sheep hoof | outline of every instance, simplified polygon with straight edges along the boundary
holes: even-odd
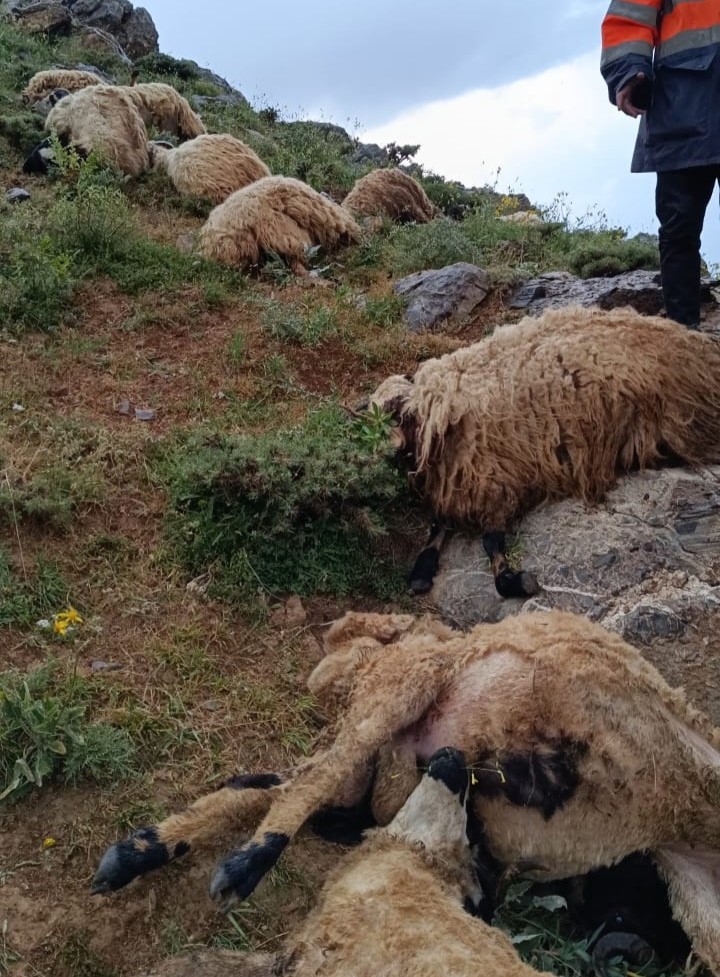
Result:
[[[654,957],[653,948],[641,937],[635,934],[622,932],[610,932],[597,941],[591,955],[593,970],[596,977],[607,977],[609,966],[613,958],[622,957],[633,967],[641,967],[649,963]]]
[[[429,592],[432,588],[434,579],[439,567],[439,550],[434,547],[428,547],[419,554],[408,579],[409,592],[414,595],[421,595]]]
[[[265,833],[263,843],[251,841],[219,865],[210,883],[210,896],[219,903],[222,911],[228,911],[236,904],[248,898],[263,878],[277,862],[289,841],[288,835],[279,833]]]
[[[527,571],[514,572],[509,570],[504,570],[494,578],[497,592],[504,598],[527,598],[535,595],[541,590],[535,575]]]
[[[169,863],[171,856],[166,845],[158,840],[156,827],[144,827],[133,833],[131,837],[108,848],[102,858],[94,877],[91,890],[93,894],[106,894],[124,887],[135,878]],[[189,845],[180,842],[174,849],[172,857],[178,857],[189,850]]]

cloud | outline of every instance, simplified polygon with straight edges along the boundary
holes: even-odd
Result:
[[[292,111],[322,105],[326,116],[342,121],[357,118],[365,125],[375,125],[401,111],[434,98],[446,98],[481,87],[501,85],[533,74],[599,45],[599,25],[607,5],[606,0],[556,0],[551,4],[540,4],[533,0],[444,0],[442,6],[434,0],[356,0],[341,4],[333,0],[310,0],[237,6],[232,0],[206,0],[201,6],[192,0],[152,0],[152,14],[159,28],[162,49],[178,56],[192,57],[238,83],[248,97],[264,95],[268,101]]]

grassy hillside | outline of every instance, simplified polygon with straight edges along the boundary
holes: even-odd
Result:
[[[502,303],[508,284],[540,270],[565,269],[586,275],[655,265],[654,249],[607,228],[569,228],[562,219],[542,228],[502,224],[497,215],[513,204],[491,190],[471,191],[420,171],[428,195],[452,215],[423,226],[385,227],[337,257],[317,256],[321,285],[294,281],[277,260],[252,279],[178,249],[179,236],[198,230],[210,209],[206,201],[181,199],[159,173],[131,182],[93,161],[81,166],[66,153],[54,178],[23,177],[22,159],[42,136],[41,121],[20,102],[20,90],[37,69],[91,60],[123,83],[130,79],[124,65],[82,51],[73,39],[48,44],[0,23],[0,187],[26,186],[33,198],[19,207],[0,202],[0,646],[5,650],[0,689],[0,970],[51,977],[120,977],[194,943],[271,948],[311,902],[335,853],[315,840],[294,849],[250,903],[227,918],[217,916],[205,890],[218,848],[137,884],[111,901],[92,902],[87,889],[99,856],[116,835],[179,807],[234,772],[282,767],[310,750],[321,721],[302,681],[320,654],[322,625],[349,607],[419,607],[404,596],[403,573],[423,531],[424,514],[401,476],[388,463],[386,418],[358,422],[346,411],[389,373],[412,371],[420,361],[477,339],[509,319]],[[226,131],[250,142],[276,173],[295,176],[340,197],[367,168],[350,162],[354,146],[340,133],[280,117],[274,109],[209,103],[201,111],[209,131]],[[399,275],[460,260],[475,261],[490,270],[497,287],[477,318],[451,334],[407,335],[391,282]],[[555,953],[561,915],[526,903],[510,924],[527,932],[523,947],[561,974],[588,973],[584,944],[566,939]],[[166,80],[188,96],[213,97],[222,93],[190,63],[153,55],[141,62],[142,80]],[[282,610],[289,594],[302,594],[308,620],[285,620]]]

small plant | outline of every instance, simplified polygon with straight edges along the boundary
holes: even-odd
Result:
[[[238,369],[244,363],[247,349],[246,337],[244,332],[237,330],[231,338],[228,351],[230,359],[234,366]]]
[[[392,414],[386,413],[374,402],[364,416],[355,419],[353,431],[359,443],[374,453],[387,448],[392,426]]]
[[[338,333],[339,327],[337,316],[333,310],[325,306],[317,306],[286,303],[268,302],[261,318],[262,326],[273,338],[293,342],[303,346],[316,346]]]
[[[4,551],[0,548],[0,627],[33,627],[38,620],[50,617],[67,602],[68,587],[54,564],[38,561],[33,574],[12,569]]]
[[[103,724],[91,724],[87,718],[88,691],[79,679],[73,678],[63,686],[54,687],[55,665],[49,664],[29,673],[7,672],[0,674],[0,800],[17,800],[34,787],[42,787],[44,783],[60,775],[69,784],[88,776],[100,783],[113,783],[130,773],[134,750],[131,740],[125,732]]]
[[[392,293],[388,295],[368,298],[363,309],[363,315],[370,324],[388,328],[400,320],[406,307],[406,299],[402,296]]]

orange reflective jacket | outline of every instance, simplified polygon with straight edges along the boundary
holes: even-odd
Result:
[[[641,125],[633,166],[635,171],[683,169],[692,166],[720,163],[720,122],[714,108],[720,98],[720,0],[613,0],[602,25],[602,72],[608,85],[610,101],[615,103],[617,92],[639,73],[648,80],[637,89],[634,98],[638,107],[647,110]]]

